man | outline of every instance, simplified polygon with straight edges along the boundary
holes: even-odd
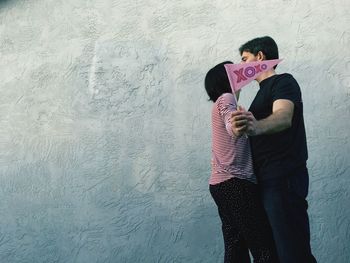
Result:
[[[308,204],[305,199],[308,192],[308,173],[306,162],[308,157],[305,130],[303,116],[303,106],[300,87],[291,74],[276,74],[274,68],[261,74],[256,80],[259,84],[260,88],[248,111],[242,109],[232,113],[231,120],[233,133],[239,136],[245,133],[250,136],[255,172],[259,181],[259,186],[264,206],[272,228],[279,258],[281,263],[307,263],[316,262],[311,252],[309,223],[307,211]],[[278,47],[274,40],[269,36],[253,39],[242,45],[239,49],[243,63],[248,62],[274,59],[278,59]]]

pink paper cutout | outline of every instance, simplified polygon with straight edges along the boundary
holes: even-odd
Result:
[[[269,70],[279,63],[283,59],[276,59],[272,60],[267,60],[250,62],[246,63],[236,64],[224,64],[226,70],[232,91],[235,92],[239,90],[246,85],[255,79],[264,72]]]

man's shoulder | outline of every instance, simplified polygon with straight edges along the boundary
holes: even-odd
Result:
[[[265,87],[265,86],[273,89],[277,86],[293,83],[297,83],[292,74],[288,73],[284,73],[280,74],[276,74],[263,81],[261,85]]]
[[[274,86],[281,86],[290,85],[299,87],[299,85],[295,78],[294,78],[292,74],[288,73],[282,73],[284,74],[280,74],[276,75],[276,77],[274,81]]]
[[[277,74],[276,76],[276,80],[294,80],[295,82],[295,79],[292,74],[288,73],[283,73],[281,74]]]

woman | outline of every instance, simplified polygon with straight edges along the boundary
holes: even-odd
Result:
[[[230,118],[231,112],[237,109],[235,96],[232,92],[224,65],[232,62],[227,61],[219,64],[213,68],[209,70],[205,78],[205,88],[210,100],[214,102],[212,110],[212,171],[209,183],[210,192],[218,208],[219,215],[222,222],[222,229],[225,247],[225,263],[230,262],[234,262],[241,263],[250,262],[249,249],[254,259],[254,262],[265,262],[274,263],[278,262],[277,255],[270,225],[258,195],[257,182],[253,170],[249,140],[246,136],[236,137],[233,133],[231,127]]]

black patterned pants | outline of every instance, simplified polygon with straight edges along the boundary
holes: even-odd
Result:
[[[249,181],[236,178],[233,178],[219,184],[209,186],[210,192],[217,206],[222,223],[222,227],[225,249],[224,263],[251,263],[248,250],[251,252],[255,263],[278,263],[277,254],[271,228],[261,201],[258,190],[257,185]]]

